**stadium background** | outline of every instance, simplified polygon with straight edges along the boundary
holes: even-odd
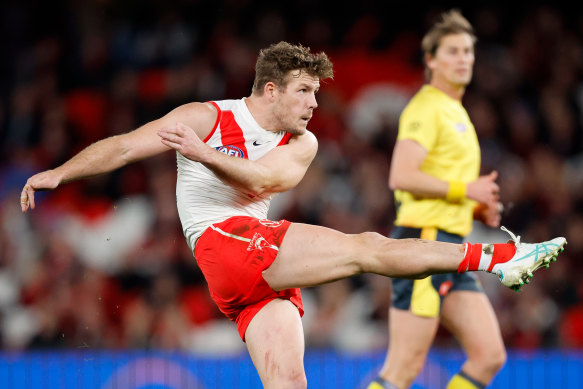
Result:
[[[0,380],[13,388],[61,387],[114,388],[259,387],[259,381],[232,324],[224,320],[210,300],[203,279],[182,236],[174,200],[175,161],[172,152],[110,174],[66,185],[54,192],[39,194],[36,210],[23,216],[18,205],[19,190],[31,174],[60,164],[87,145],[103,137],[126,132],[185,102],[248,96],[258,50],[281,39],[327,51],[335,65],[335,80],[324,84],[318,96],[320,106],[309,125],[321,141],[318,156],[299,187],[274,199],[271,217],[324,225],[349,233],[371,230],[387,235],[394,215],[394,204],[386,183],[399,112],[424,80],[418,44],[423,33],[440,12],[458,4],[443,2],[428,8],[413,7],[407,2],[320,2],[303,0],[287,3],[256,1],[63,1],[49,2],[8,0],[0,5],[0,129]],[[478,132],[483,153],[483,171],[499,170],[502,199],[506,207],[502,223],[529,242],[565,235],[570,245],[549,271],[538,272],[531,285],[516,294],[500,286],[494,276],[480,276],[497,314],[511,357],[492,387],[583,387],[583,282],[581,278],[583,239],[583,11],[576,5],[458,5],[474,26],[479,37],[474,79],[463,100]],[[311,387],[359,387],[378,370],[384,356],[390,280],[376,276],[361,276],[304,291],[308,379]],[[455,339],[440,330],[427,367],[415,384],[417,388],[441,387],[462,361]],[[470,240],[505,241],[505,235],[477,226]]]

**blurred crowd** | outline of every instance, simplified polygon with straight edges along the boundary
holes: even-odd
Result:
[[[298,188],[274,198],[270,217],[331,227],[347,233],[374,231],[388,235],[396,210],[386,182],[401,109],[424,81],[419,47],[422,34],[446,6],[419,11],[400,3],[379,5],[366,1],[353,4],[350,12],[330,12],[330,5],[302,0],[284,6],[260,1],[90,1],[82,2],[7,1],[0,13],[3,58],[0,77],[0,340],[3,350],[71,348],[160,348],[212,352],[235,352],[244,347],[231,323],[225,320],[211,301],[203,277],[183,237],[175,204],[176,159],[172,152],[128,166],[113,173],[63,185],[56,191],[38,193],[35,210],[22,215],[18,201],[20,190],[30,175],[59,165],[86,146],[102,138],[132,130],[183,103],[249,96],[258,50],[283,39],[328,52],[336,67],[334,80],[324,83],[318,95],[319,106],[309,126],[319,139],[319,153]],[[494,275],[480,274],[498,317],[508,348],[583,348],[583,102],[583,12],[547,6],[505,7],[473,7],[460,9],[475,26],[478,39],[474,79],[463,100],[480,138],[484,174],[497,169],[505,211],[501,223],[529,242],[565,235],[570,245],[549,270],[538,272],[530,285],[517,294],[501,286]],[[390,279],[367,274],[304,291],[307,347],[327,347],[355,351],[383,349],[387,344],[386,326],[391,287]],[[476,224],[470,241],[506,241],[504,234]],[[440,331],[435,343],[445,347],[456,344],[448,333]]]

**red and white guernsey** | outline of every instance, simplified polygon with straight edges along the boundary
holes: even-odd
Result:
[[[188,159],[177,152],[177,184],[176,188],[177,206],[184,233],[190,248],[194,249],[195,240],[211,225],[233,216],[250,216],[261,219],[266,219],[272,194],[256,196],[251,195],[224,183],[210,170],[202,164]],[[258,125],[248,109],[244,98],[239,100],[228,100],[209,102],[219,110],[216,123],[204,142],[219,151],[236,158],[244,158],[255,161],[274,148],[287,143],[291,135],[284,131],[275,133],[264,129]]]

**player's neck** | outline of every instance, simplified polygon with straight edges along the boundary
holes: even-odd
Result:
[[[463,96],[465,92],[465,85],[453,84],[442,80],[436,79],[431,79],[430,85],[440,90],[449,96],[453,99],[461,102]]]
[[[263,96],[257,96],[252,94],[252,95],[244,99],[244,101],[250,113],[260,127],[268,131],[278,132],[282,129],[277,129],[273,120],[273,116],[268,108],[268,104],[263,100],[262,102]]]

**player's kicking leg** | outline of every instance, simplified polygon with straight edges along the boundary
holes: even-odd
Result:
[[[276,258],[272,265],[263,272],[263,277],[274,290],[280,290],[297,287],[309,287],[366,272],[401,278],[423,278],[431,274],[454,272],[476,271],[481,270],[496,274],[504,285],[517,290],[522,284],[527,283],[533,272],[541,267],[548,265],[566,245],[566,239],[561,237],[546,242],[531,244],[522,243],[512,234],[513,239],[510,243],[488,244],[456,244],[418,239],[390,239],[376,233],[369,232],[353,235],[348,235],[328,228],[306,224],[292,223],[284,238]]]

